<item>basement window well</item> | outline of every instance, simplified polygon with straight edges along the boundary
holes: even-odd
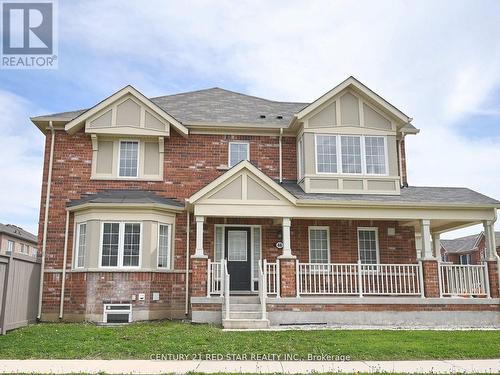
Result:
[[[104,304],[103,321],[105,323],[130,323],[132,320],[132,304]]]

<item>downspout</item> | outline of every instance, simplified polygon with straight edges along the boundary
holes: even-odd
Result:
[[[186,229],[186,245],[185,276],[186,280],[185,281],[185,315],[187,316],[189,312],[189,264],[190,254],[189,256],[190,250],[190,216],[189,207],[190,206],[186,205],[188,209],[187,208]]]
[[[66,212],[65,238],[64,243],[63,267],[62,270],[62,281],[61,285],[60,304],[59,319],[63,318],[64,303],[65,287],[66,268],[67,256],[68,237],[69,225],[69,221],[70,213],[68,209]]]
[[[279,181],[281,184],[283,180],[282,175],[282,142],[283,128],[280,128],[279,141]]]
[[[47,238],[48,222],[50,199],[52,172],[53,160],[55,137],[55,131],[53,126],[52,121],[49,121],[49,128],[51,131],[51,144],[49,160],[47,185],[45,205],[44,222],[42,244],[42,254],[40,275],[39,290],[38,309],[37,320],[40,320],[42,307],[43,287],[44,276],[45,258]]]
[[[398,163],[399,161],[400,182],[401,187],[405,187],[405,183],[403,175],[403,164],[402,157],[403,159],[402,150],[402,143],[404,140],[405,135],[403,131],[401,134],[401,138],[398,145],[398,150],[399,158]]]

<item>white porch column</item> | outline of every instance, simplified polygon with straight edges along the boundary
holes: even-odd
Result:
[[[441,252],[441,247],[440,234],[438,233],[433,233],[432,236],[432,243],[434,250],[434,255],[437,259],[439,263],[440,262],[442,261]]]
[[[291,219],[289,218],[283,218],[282,221],[282,230],[283,250],[282,255],[279,256],[280,259],[293,259],[296,257],[292,255],[291,250]]]
[[[204,217],[202,216],[197,216],[195,217],[196,225],[196,247],[195,254],[192,256],[195,258],[207,258],[207,255],[204,254],[203,243],[203,235],[204,221]]]
[[[424,260],[431,260],[435,259],[433,257],[431,243],[430,220],[424,219],[420,221],[420,230],[422,238],[422,245],[421,258]]]
[[[496,243],[494,227],[495,221],[487,220],[489,221],[483,221],[483,225],[485,237],[486,251],[485,257],[487,261],[494,261],[497,259],[496,254]]]

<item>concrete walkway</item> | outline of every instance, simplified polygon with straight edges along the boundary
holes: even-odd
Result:
[[[489,373],[496,374],[500,373],[500,358],[491,360],[409,361],[362,361],[340,362],[282,361],[165,361],[139,360],[0,360],[0,373],[50,373],[57,374],[85,372],[94,374],[101,372],[112,374],[152,374],[169,373],[184,374],[188,372],[217,373],[223,372],[240,373],[286,373],[291,374],[320,372],[350,373],[361,372],[372,373],[376,372],[421,373]]]

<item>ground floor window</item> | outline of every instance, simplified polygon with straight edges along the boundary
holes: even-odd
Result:
[[[87,224],[85,223],[81,223],[77,225],[77,239],[75,248],[76,252],[76,261],[75,266],[76,268],[80,268],[84,266],[85,248],[86,250]]]
[[[379,254],[378,237],[378,233],[377,228],[358,228],[358,245],[359,259],[362,264],[375,264],[379,263]]]
[[[328,227],[309,227],[309,257],[311,263],[329,263],[330,259],[329,229]]]
[[[471,264],[471,254],[464,254],[459,256],[461,257],[459,258],[461,266],[462,265],[467,265]]]
[[[171,230],[171,225],[163,224],[159,224],[159,228],[158,232],[159,236],[158,241],[158,268],[170,268],[170,252]]]
[[[115,267],[120,268],[139,267],[140,263],[140,254],[141,234],[142,228],[141,223],[109,222],[103,222],[102,227],[101,256],[101,267]]]

